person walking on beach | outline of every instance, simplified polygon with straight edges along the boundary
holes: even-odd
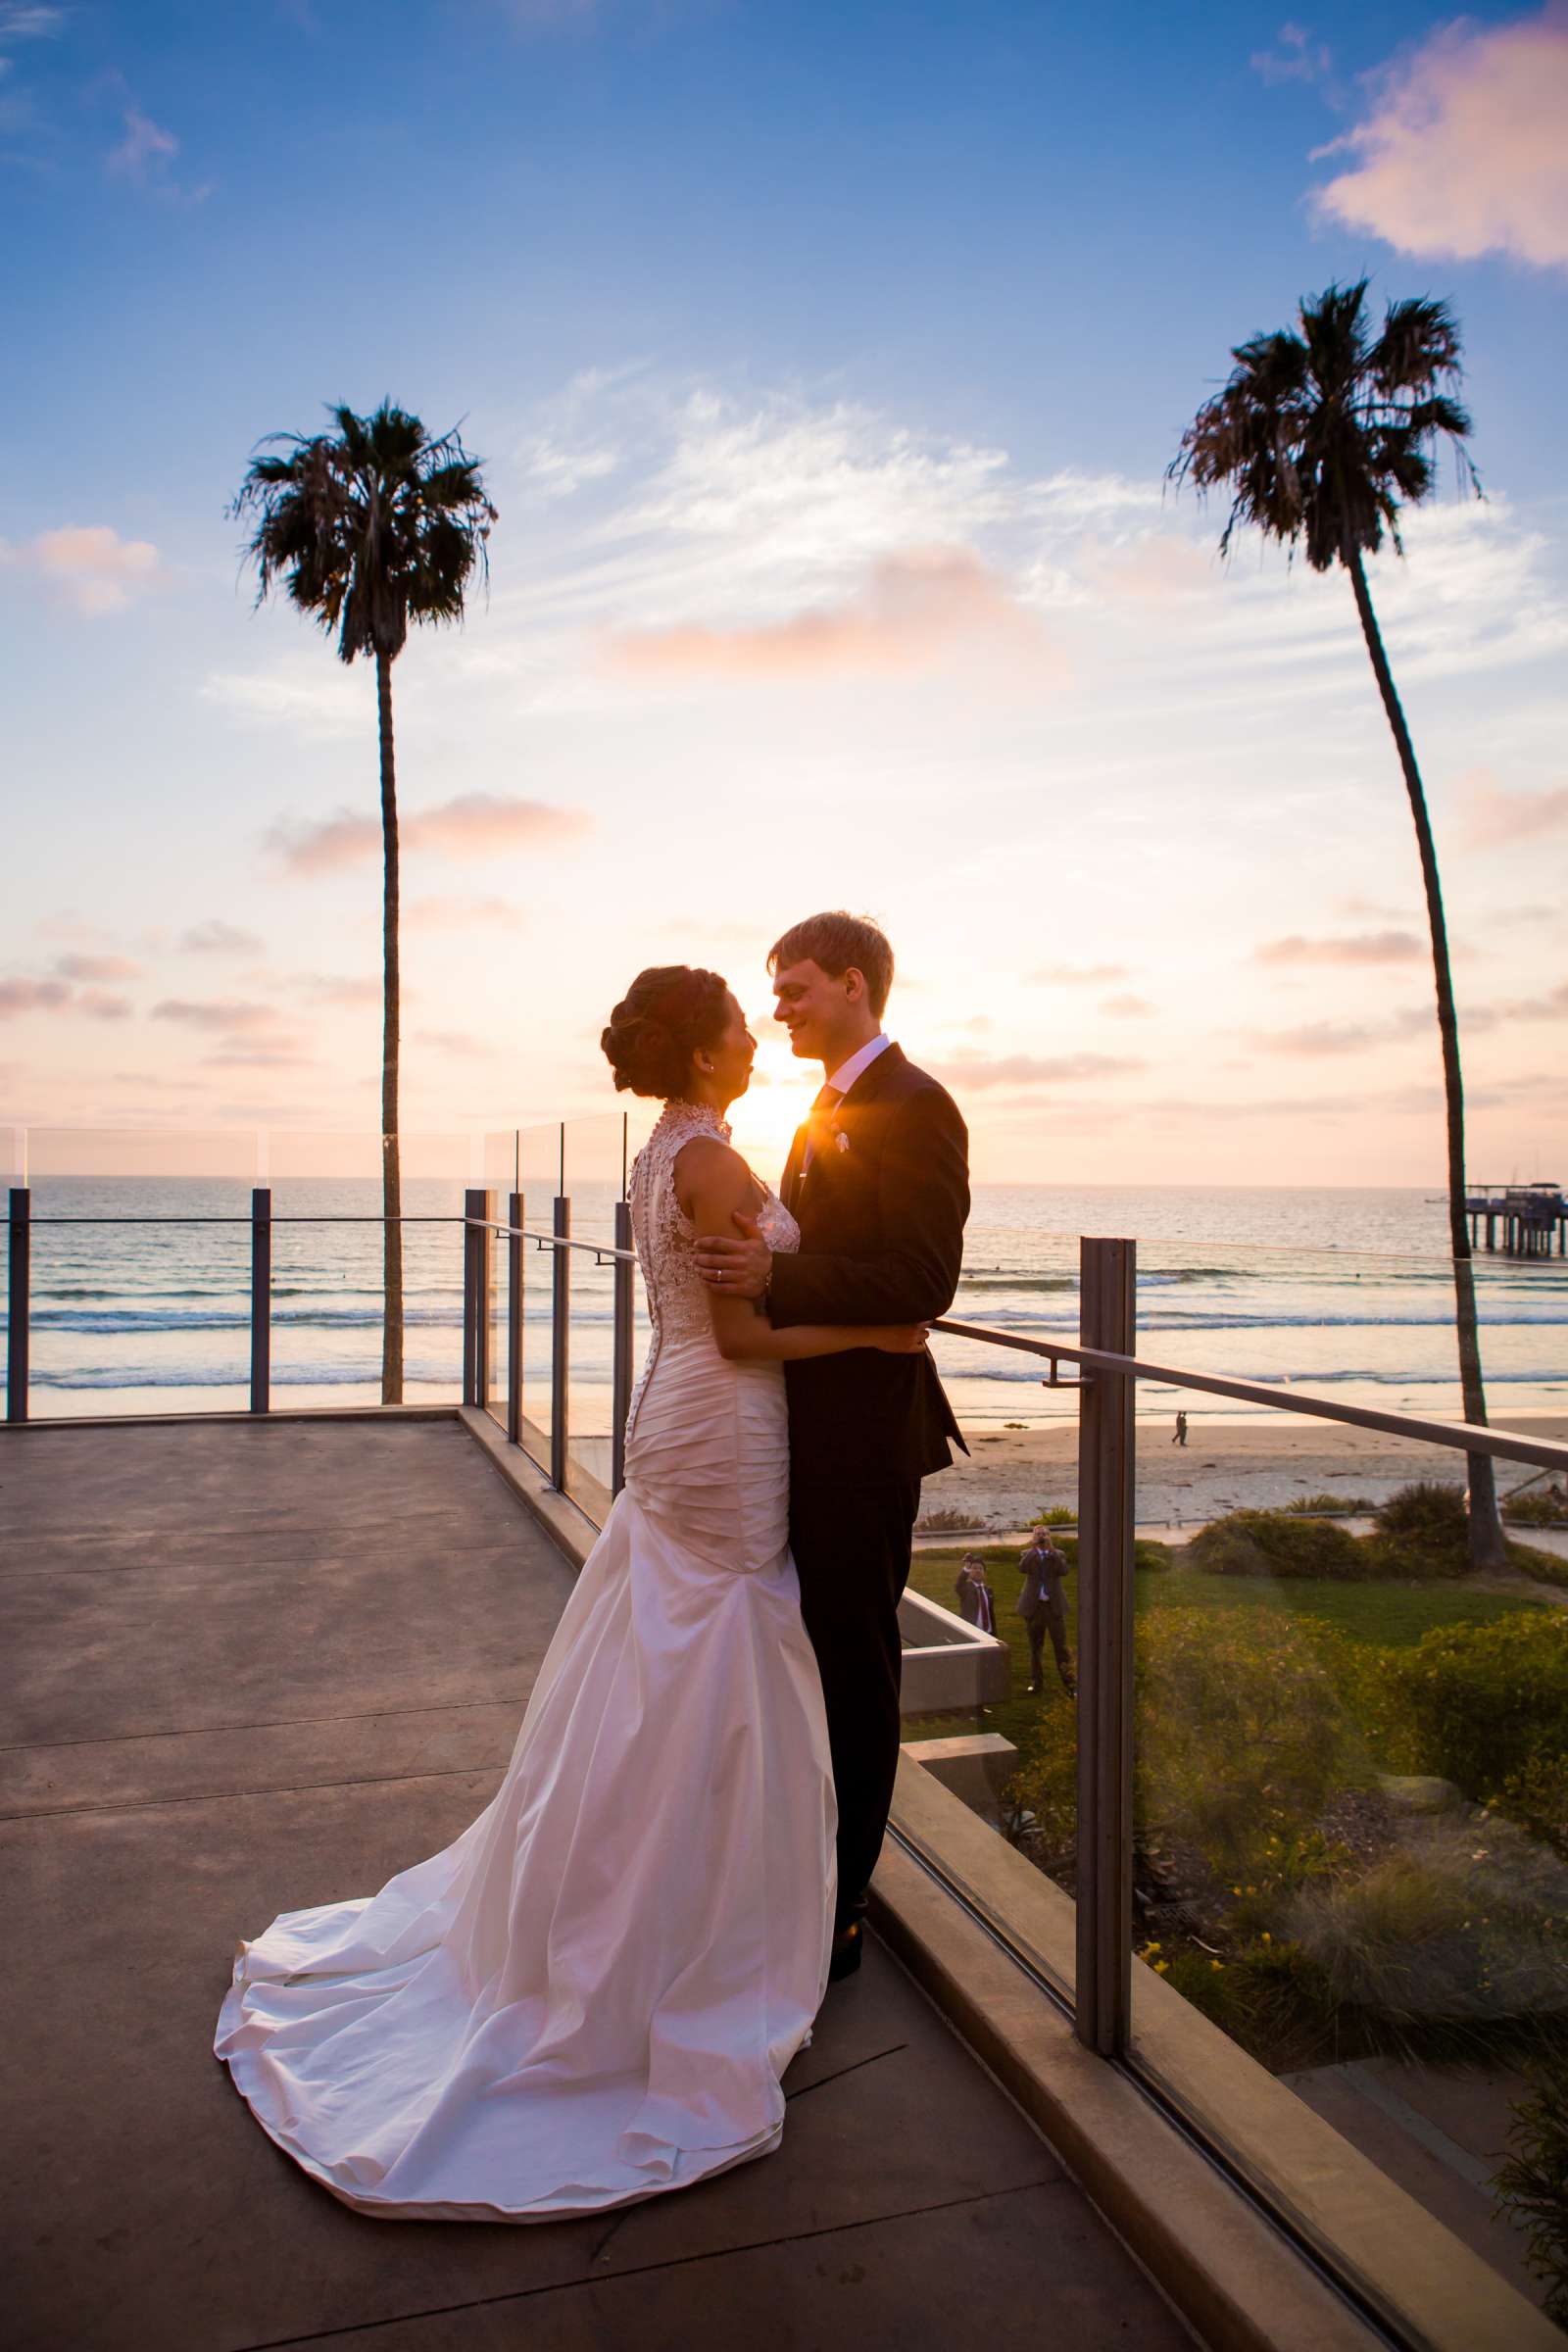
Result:
[[[1030,1694],[1039,1694],[1043,1688],[1045,1640],[1049,1634],[1062,1687],[1070,1697],[1076,1695],[1076,1679],[1067,1643],[1063,1580],[1070,1565],[1044,1523],[1033,1528],[1030,1544],[1020,1557],[1021,1585],[1017,1610],[1025,1624],[1029,1642],[1031,1667]]]
[[[961,1616],[980,1631],[994,1636],[996,1632],[995,1597],[988,1581],[985,1560],[980,1552],[972,1550],[965,1554],[960,1566],[956,1588]]]
[[[1188,1416],[1184,1410],[1179,1410],[1176,1415],[1175,1424],[1175,1431],[1171,1442],[1173,1446],[1185,1447],[1188,1441]]]

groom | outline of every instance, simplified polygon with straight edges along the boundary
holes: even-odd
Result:
[[[710,1283],[760,1302],[774,1324],[926,1322],[947,1312],[956,1288],[969,1200],[965,1126],[952,1098],[881,1030],[893,975],[892,948],[874,923],[834,911],[793,925],[769,952],[777,1014],[799,1058],[820,1062],[827,1081],[792,1146],[781,1193],[802,1230],[800,1254],[772,1254],[750,1219],[736,1218],[744,1239],[701,1239],[697,1256]],[[787,1364],[791,1457],[790,1532],[805,1620],[821,1671],[838,1804],[838,1902],[831,1975],[842,1979],[859,1966],[866,1890],[885,1834],[899,1751],[901,1649],[898,1622],[922,1477],[951,1463],[950,1442],[964,1445],[928,1352],[910,1356],[859,1349]]]

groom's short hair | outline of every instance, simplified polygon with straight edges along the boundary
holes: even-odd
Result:
[[[792,926],[776,941],[766,960],[770,974],[805,960],[812,960],[832,979],[855,967],[863,974],[873,1013],[880,1018],[885,1008],[894,976],[894,955],[883,931],[872,920],[837,910],[816,914]]]

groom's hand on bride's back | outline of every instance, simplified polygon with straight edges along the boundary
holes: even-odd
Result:
[[[755,1218],[738,1210],[731,1216],[740,1238],[700,1235],[696,1247],[696,1259],[706,1282],[733,1297],[760,1299],[766,1292],[771,1271],[773,1252],[761,1238]]]

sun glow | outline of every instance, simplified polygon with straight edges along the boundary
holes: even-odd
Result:
[[[805,1116],[821,1081],[818,1065],[794,1058],[784,1035],[770,1019],[760,1041],[751,1088],[734,1105],[730,1114],[736,1145],[766,1182],[777,1185],[796,1129]]]

